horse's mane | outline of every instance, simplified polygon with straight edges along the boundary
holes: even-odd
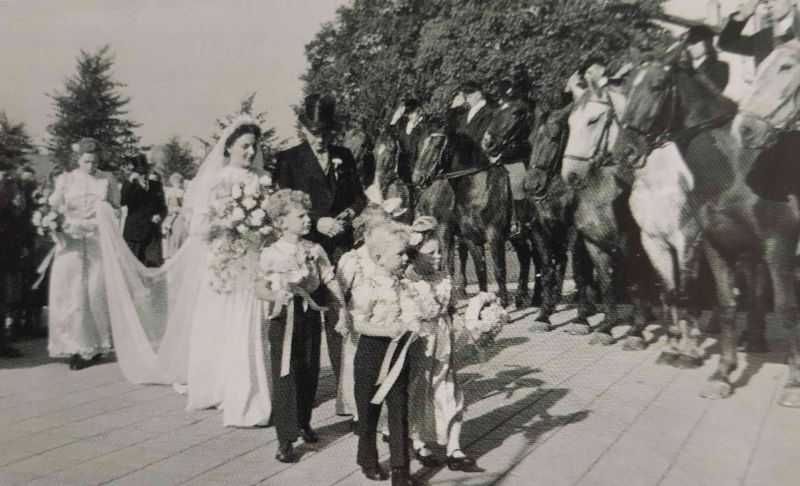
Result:
[[[726,97],[717,89],[703,78],[697,76],[693,70],[678,66],[673,66],[676,86],[681,96],[680,104],[686,117],[684,125],[689,126],[716,118],[735,114],[738,109],[736,103]],[[688,105],[699,108],[695,112],[687,111]]]

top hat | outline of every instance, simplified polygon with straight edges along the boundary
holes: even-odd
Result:
[[[713,42],[714,34],[713,30],[708,27],[704,25],[696,25],[689,28],[686,34],[686,40],[687,44],[694,44],[700,42]]]
[[[146,172],[149,166],[146,155],[142,153],[137,153],[137,154],[129,158],[129,161],[132,165],[134,171],[141,173]]]
[[[329,95],[312,94],[305,97],[303,109],[298,118],[301,124],[307,129],[313,133],[320,133],[324,131],[334,131],[337,127],[335,119],[335,101],[333,97]]]

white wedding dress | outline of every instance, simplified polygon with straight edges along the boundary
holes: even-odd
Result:
[[[98,290],[97,295],[106,297],[114,347],[121,370],[128,380],[135,383],[172,385],[188,394],[187,410],[216,407],[224,410],[223,424],[231,426],[252,426],[269,419],[271,411],[267,366],[269,362],[262,344],[262,305],[254,296],[254,270],[257,264],[257,255],[247,255],[238,262],[238,280],[229,293],[218,293],[209,286],[213,273],[210,267],[209,206],[216,186],[259,176],[251,170],[227,166],[223,155],[225,138],[237,127],[234,122],[222,136],[187,189],[182,216],[189,225],[189,235],[183,245],[159,268],[146,268],[133,255],[122,238],[113,208],[104,200],[96,201],[95,209],[99,258],[92,261],[102,262],[102,274],[105,290]]]

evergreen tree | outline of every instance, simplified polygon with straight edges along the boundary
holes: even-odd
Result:
[[[662,45],[667,39],[663,30],[650,21],[660,15],[660,0],[454,0],[355,0],[339,9],[335,21],[325,24],[305,49],[310,68],[303,77],[305,92],[328,92],[336,97],[340,115],[346,127],[353,128],[362,120],[374,131],[385,125],[399,99],[412,96],[422,101],[428,113],[440,113],[447,108],[458,85],[468,79],[474,79],[489,89],[502,78],[524,77],[536,84],[536,92],[561,92],[569,76],[592,58],[601,58],[611,66],[625,60],[629,46],[648,48]]]
[[[172,173],[179,173],[186,179],[191,179],[195,174],[197,167],[190,147],[180,140],[179,136],[174,136],[165,144],[162,150],[164,175],[167,179]]]
[[[26,156],[35,150],[31,137],[28,134],[24,123],[15,123],[10,120],[5,112],[0,112],[0,166],[18,166],[26,163]]]
[[[140,125],[127,118],[126,107],[131,98],[123,96],[119,90],[127,85],[114,79],[112,70],[114,59],[110,52],[110,46],[106,45],[93,54],[81,50],[77,60],[77,72],[65,82],[64,90],[47,95],[53,100],[55,110],[54,121],[47,129],[49,135],[48,146],[56,160],[62,164],[68,164],[72,159],[71,148],[74,143],[84,137],[93,137],[103,146],[103,159],[107,167],[117,168],[124,159],[138,153],[140,138],[133,132]]]

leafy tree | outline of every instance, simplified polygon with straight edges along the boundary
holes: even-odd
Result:
[[[26,156],[35,150],[31,137],[28,134],[24,123],[15,123],[10,120],[5,112],[0,112],[0,166],[18,166],[26,163]]]
[[[126,107],[131,98],[123,96],[119,90],[127,85],[114,79],[112,70],[114,59],[110,52],[110,46],[106,45],[93,54],[81,50],[77,60],[76,73],[66,81],[63,91],[57,91],[48,95],[53,101],[55,110],[54,121],[47,129],[49,135],[48,146],[57,161],[62,164],[67,164],[72,160],[71,147],[75,142],[84,137],[93,137],[103,146],[103,161],[112,168],[118,167],[122,161],[138,152],[140,139],[133,131],[141,125],[128,119]]]
[[[660,13],[658,0],[494,0],[490,3],[479,0],[354,0],[352,4],[339,8],[335,21],[325,24],[305,49],[310,68],[303,77],[306,92],[330,92],[336,97],[344,124],[351,127],[363,121],[375,130],[386,123],[398,99],[412,95],[424,102],[428,112],[439,113],[448,106],[458,85],[469,78],[489,86],[503,78],[522,77],[535,82],[538,93],[562,90],[566,79],[589,59],[599,57],[610,63],[622,61],[631,45],[650,49],[666,41],[664,31],[650,21]]]
[[[185,179],[189,179],[193,177],[197,168],[193,154],[190,146],[182,141],[178,136],[174,136],[162,147],[162,161],[164,176],[167,177],[174,173],[180,173]]]

